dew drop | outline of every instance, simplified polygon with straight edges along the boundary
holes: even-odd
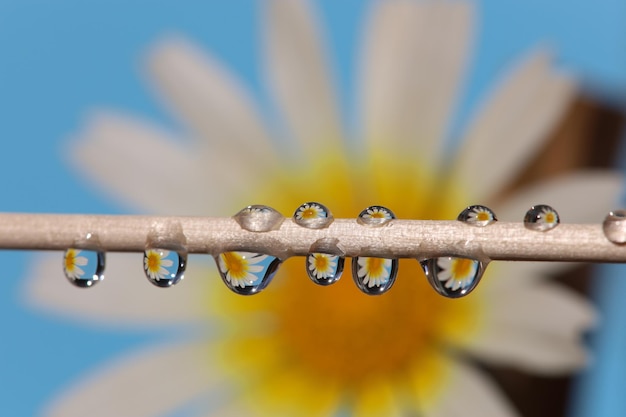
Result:
[[[309,202],[303,204],[296,209],[293,217],[296,224],[300,225],[300,226],[312,229],[318,229],[326,227],[333,221],[333,217],[329,210],[322,204],[314,202]]]
[[[221,253],[215,258],[219,273],[227,287],[237,294],[244,295],[250,295],[255,294],[266,288],[276,273],[281,263],[281,260],[273,256],[257,253],[236,251]]]
[[[274,209],[270,207],[262,205],[251,205],[238,212],[233,218],[244,229],[253,232],[265,232],[278,229],[284,220],[284,217]]]
[[[398,268],[398,260],[394,259],[373,257],[356,257],[352,259],[352,271],[353,279],[360,290],[366,294],[371,295],[379,295],[388,291],[392,286],[396,279]],[[379,227],[384,225],[396,218],[394,213],[386,207],[374,205],[366,208],[357,216],[357,222],[362,225],[373,227]]]
[[[525,215],[524,220],[524,226],[530,230],[541,231],[547,231],[552,229],[559,225],[560,221],[558,213],[551,207],[547,205],[537,205],[530,208]]]
[[[312,253],[307,255],[306,260],[306,268],[309,278],[316,284],[324,286],[330,285],[338,281],[342,275],[345,261],[344,257],[336,255],[321,253]]]
[[[358,215],[357,220],[358,223],[363,225],[375,227],[379,227],[384,225],[388,223],[392,220],[396,218],[392,211],[382,206],[370,206],[365,209]]]
[[[380,295],[388,291],[395,282],[398,270],[398,260],[394,259],[371,257],[356,257],[352,259],[352,272],[353,278],[358,288],[364,293],[370,295]]]
[[[473,205],[469,206],[460,213],[457,219],[458,220],[474,226],[486,226],[493,223],[493,222],[497,221],[496,215],[492,210],[485,206],[479,205]]]
[[[84,288],[92,286],[104,279],[105,257],[105,253],[100,251],[71,248],[65,251],[63,263],[63,269],[66,277],[71,283],[78,287]]]
[[[620,210],[611,211],[606,217],[603,223],[603,231],[608,240],[616,244],[621,244],[626,243],[626,210]]]
[[[486,265],[487,264],[474,259],[458,257],[441,257],[424,260],[420,263],[431,286],[440,294],[449,298],[459,298],[467,295],[476,287],[484,272]]]
[[[186,268],[187,261],[187,257],[185,253],[159,248],[151,248],[144,251],[144,257],[143,266],[146,276],[151,283],[159,287],[170,287],[176,284],[184,278],[184,272]]]

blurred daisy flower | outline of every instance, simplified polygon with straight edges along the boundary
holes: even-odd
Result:
[[[270,89],[284,122],[286,140],[276,141],[238,80],[211,57],[181,38],[165,40],[151,51],[148,68],[155,85],[185,129],[174,135],[149,122],[113,113],[98,114],[73,143],[74,161],[81,172],[115,197],[141,211],[180,215],[230,215],[249,203],[263,202],[286,214],[305,201],[323,201],[337,217],[353,217],[374,203],[389,207],[402,219],[453,219],[470,201],[489,205],[504,221],[517,221],[532,204],[549,201],[569,223],[596,220],[606,213],[622,184],[616,174],[605,172],[574,172],[510,193],[501,193],[542,149],[545,139],[575,95],[575,82],[552,68],[548,54],[541,50],[526,57],[490,92],[466,129],[454,158],[444,157],[443,143],[449,132],[472,32],[472,6],[465,2],[374,1],[366,28],[359,77],[360,131],[352,141],[342,128],[318,26],[308,5],[298,1],[265,2],[264,54]],[[568,267],[557,263],[492,263],[478,289],[464,299],[450,300],[435,293],[415,260],[401,260],[397,282],[390,292],[377,298],[361,294],[348,276],[327,288],[310,283],[302,257],[286,260],[265,292],[247,298],[230,293],[212,266],[201,265],[202,256],[190,261],[184,282],[168,290],[154,288],[132,272],[137,270],[136,254],[111,256],[107,283],[82,293],[49,277],[58,267],[58,259],[42,259],[28,284],[28,299],[39,308],[88,321],[136,328],[191,325],[196,338],[175,338],[168,344],[139,350],[102,367],[53,400],[46,416],[161,416],[203,399],[209,402],[203,416],[314,416],[318,415],[464,417],[511,416],[517,415],[495,384],[471,363],[476,360],[546,375],[570,373],[586,363],[586,351],[579,337],[594,323],[594,310],[586,300],[544,277]],[[251,262],[234,267],[226,255],[217,261],[235,283],[256,266]],[[159,181],[144,181],[159,166]]]

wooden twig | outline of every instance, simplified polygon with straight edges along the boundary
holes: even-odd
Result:
[[[349,256],[372,256],[392,258],[413,258],[422,259],[440,256],[462,256],[481,260],[615,262],[626,262],[626,246],[611,242],[604,234],[602,224],[561,224],[551,230],[543,232],[528,229],[521,223],[499,222],[483,227],[472,226],[458,221],[395,220],[380,227],[373,227],[360,224],[354,219],[336,219],[325,228],[313,229],[302,227],[289,218],[281,219],[270,231],[258,232],[244,230],[234,218],[134,216],[122,215],[73,215],[5,213],[0,215],[0,249],[43,250],[64,250],[68,248],[97,245],[99,249],[108,252],[142,252],[147,245],[158,246],[181,245],[190,253],[206,253],[214,255],[222,252],[240,250],[263,253],[279,257],[302,256],[315,251]]]

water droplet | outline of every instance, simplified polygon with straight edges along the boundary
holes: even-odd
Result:
[[[187,261],[187,257],[185,253],[159,248],[151,248],[144,251],[144,260],[143,265],[145,274],[151,283],[159,287],[170,287],[176,284],[184,278],[184,272],[186,268]]]
[[[258,253],[242,252],[236,252],[227,252],[220,254],[215,258],[219,272],[225,284],[233,291],[238,294],[245,295],[250,295],[255,294],[266,288],[271,281],[277,271],[282,260],[272,256]]]
[[[530,208],[525,215],[524,222],[525,227],[531,230],[540,231],[547,231],[553,229],[560,223],[560,219],[558,213],[551,207],[547,205],[537,205]]]
[[[65,275],[71,283],[78,287],[90,287],[94,285],[98,282],[104,279],[105,257],[105,253],[100,251],[72,248],[65,250],[63,265]]]
[[[339,280],[342,274],[344,266],[344,257],[330,254],[320,253],[312,253],[306,256],[306,269],[309,277],[315,284],[326,286],[334,283]]]
[[[333,221],[333,217],[329,210],[322,204],[314,202],[309,202],[301,205],[295,212],[293,217],[296,224],[300,225],[300,226],[312,229],[318,229],[326,227]]]
[[[387,223],[396,218],[392,211],[382,206],[370,206],[365,209],[358,215],[357,219],[357,223],[368,226],[377,227],[381,226]]]
[[[441,257],[424,260],[420,263],[430,283],[438,293],[449,298],[459,298],[467,295],[476,287],[484,272],[486,264],[474,259],[458,257]]]
[[[394,283],[398,272],[398,260],[394,259],[371,257],[356,257],[352,259],[352,272],[354,281],[359,289],[366,294],[371,295],[379,295],[388,291]]]
[[[626,243],[626,210],[616,210],[610,212],[606,217],[603,223],[603,231],[608,240],[612,242],[617,244],[621,244]]]
[[[486,226],[496,221],[497,221],[496,215],[492,210],[485,206],[479,205],[472,205],[463,210],[459,215],[457,219],[458,220],[474,226]]]
[[[278,229],[284,220],[284,217],[274,209],[270,207],[262,205],[252,205],[243,209],[232,218],[244,229],[253,232],[265,232]]]

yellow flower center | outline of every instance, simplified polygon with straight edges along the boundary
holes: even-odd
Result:
[[[477,213],[476,218],[479,221],[486,221],[490,220],[490,214],[484,211],[481,211]]]
[[[301,215],[303,219],[313,219],[317,217],[317,211],[312,208],[309,208],[302,211]]]
[[[379,211],[378,211],[371,214],[371,218],[376,218],[380,219],[385,218],[385,214],[383,212]]]
[[[65,269],[69,272],[73,272],[75,265],[76,252],[73,250],[68,250],[66,253],[64,261],[65,263]]]
[[[319,271],[327,271],[329,267],[329,261],[327,256],[316,256],[314,260],[314,265],[316,270]]]
[[[472,271],[475,262],[469,259],[461,258],[456,258],[452,260],[452,272],[451,274],[454,279],[463,279],[469,276]]]
[[[151,251],[148,253],[147,260],[147,267],[149,272],[153,273],[157,273],[160,269],[161,262],[161,258],[158,253],[154,252],[155,251]]]
[[[452,341],[461,342],[474,334],[480,312],[479,294],[475,293],[464,299],[449,300],[439,295],[430,286],[417,260],[401,259],[396,283],[387,294],[376,296],[365,295],[358,290],[351,276],[351,260],[347,258],[342,279],[328,287],[316,286],[305,276],[308,266],[302,256],[285,260],[268,289],[249,298],[220,291],[208,302],[232,331],[224,342],[223,366],[235,378],[241,378],[244,386],[251,373],[259,372],[266,380],[287,373],[293,381],[309,381],[310,387],[337,386],[343,394],[361,396],[376,383],[393,384],[401,381],[414,386],[419,380],[420,388],[436,396],[446,377],[440,366],[435,366],[434,357],[440,346]],[[332,166],[333,170],[316,169],[304,170],[295,168],[289,175],[280,175],[281,181],[266,181],[276,187],[263,190],[259,197],[283,213],[289,213],[301,201],[307,201],[314,195],[340,218],[354,218],[372,202],[388,207],[401,217],[411,219],[453,219],[466,203],[446,196],[448,203],[429,199],[423,176],[417,175],[414,161],[402,165],[397,158],[389,160],[390,165],[372,177],[356,168],[351,172],[338,161],[325,160],[326,167]],[[262,388],[257,385],[249,393],[255,398],[280,396],[279,392],[292,388],[275,386]],[[383,271],[383,259],[368,257],[367,264],[371,276],[379,276]],[[223,254],[222,258],[233,275],[240,274],[243,266],[229,254]],[[259,337],[257,321],[269,319],[268,331]],[[327,268],[327,258],[317,257],[314,264],[319,271]],[[461,261],[456,266],[460,274],[472,267],[470,262]],[[380,172],[393,173],[393,177],[385,178]],[[371,216],[383,217],[384,213],[375,213]],[[300,172],[305,177],[297,177],[293,172]]]
[[[550,212],[546,213],[544,218],[546,223],[554,223],[555,221],[555,216],[553,212]]]
[[[384,266],[384,259],[375,257],[369,257],[365,259],[366,270],[370,277],[378,278],[384,276],[386,272]]]
[[[227,252],[220,255],[230,276],[236,279],[242,279],[246,277],[248,272],[248,263],[244,257],[239,254],[235,252]]]

